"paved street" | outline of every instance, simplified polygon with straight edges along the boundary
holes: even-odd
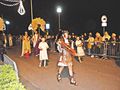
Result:
[[[116,62],[116,61],[112,59],[108,60],[102,60],[85,56],[81,64],[74,60],[74,67],[75,78],[78,84],[78,86],[76,86],[70,85],[69,80],[66,75],[61,82],[57,82],[57,81],[56,77],[58,68],[57,67],[57,62],[59,58],[59,56],[57,53],[53,52],[49,52],[49,60],[47,68],[43,68],[43,67],[40,68],[38,67],[39,63],[39,58],[33,55],[28,59],[23,58],[25,57],[20,57],[20,49],[17,47],[15,47],[11,49],[8,49],[8,56],[13,59],[16,63],[18,67],[19,72],[20,82],[21,80],[27,89],[28,90],[120,90],[120,67]]]

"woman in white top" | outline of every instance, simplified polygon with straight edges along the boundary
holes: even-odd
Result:
[[[40,49],[39,56],[40,63],[39,66],[40,68],[42,65],[42,61],[44,61],[44,67],[46,67],[46,62],[48,59],[48,55],[47,50],[49,47],[47,43],[45,42],[45,38],[44,37],[40,40],[42,40],[39,44],[38,48]]]
[[[81,63],[81,57],[85,55],[84,51],[82,45],[83,47],[83,44],[81,40],[80,41],[80,37],[77,37],[76,40],[75,44],[77,48],[77,54],[79,62]]]

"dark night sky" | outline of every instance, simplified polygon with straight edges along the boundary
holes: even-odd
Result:
[[[97,31],[102,32],[100,17],[101,19],[101,15],[106,14],[108,17],[108,27],[105,29],[110,32],[115,32],[120,34],[119,30],[120,28],[119,22],[120,20],[120,11],[119,13],[120,6],[118,0],[33,0],[33,6],[34,18],[39,17],[43,18],[45,21],[50,23],[51,25],[51,31],[53,32],[57,32],[58,24],[58,15],[56,12],[56,8],[59,4],[63,9],[63,10],[61,14],[61,28],[63,29],[67,29],[71,32],[73,32],[77,34],[80,33],[78,34],[85,32],[95,32]],[[21,33],[26,30],[31,20],[30,11],[30,0],[24,0],[24,5],[26,12],[27,13],[23,16],[20,16],[17,12],[18,6],[12,7],[7,7],[0,4],[0,16],[1,16],[5,19],[9,20],[12,23],[7,27],[9,30],[9,32],[16,33]]]

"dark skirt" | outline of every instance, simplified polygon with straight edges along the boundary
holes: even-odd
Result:
[[[38,55],[40,50],[38,47],[40,42],[42,41],[40,40],[38,40],[34,48],[34,55]]]

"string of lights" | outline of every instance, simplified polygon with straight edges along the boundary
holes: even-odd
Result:
[[[1,4],[5,6],[11,7],[19,5],[18,10],[17,10],[20,15],[24,15],[25,14],[25,10],[23,5],[22,0],[3,0],[5,1],[0,1],[0,5]]]
[[[5,6],[11,7],[19,5],[19,2],[12,4],[6,4],[2,2],[0,2],[0,4],[4,5]]]
[[[12,2],[20,2],[20,0],[5,0],[3,1]]]

